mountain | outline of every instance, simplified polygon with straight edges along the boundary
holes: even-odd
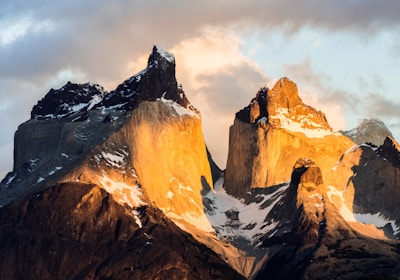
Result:
[[[155,229],[159,234],[153,242],[166,246],[157,253],[162,255],[172,250],[174,246],[186,246],[183,242],[188,235],[181,229],[199,227],[205,232],[213,230],[204,216],[201,193],[204,188],[213,189],[213,184],[210,166],[202,132],[200,114],[188,101],[181,86],[176,83],[174,56],[155,46],[149,58],[147,68],[125,81],[113,91],[106,93],[100,85],[68,83],[58,90],[52,90],[32,108],[31,119],[19,127],[15,135],[14,169],[2,181],[0,192],[0,203],[3,213],[2,224],[18,225],[21,221],[39,221],[30,234],[30,224],[23,223],[22,228],[6,228],[3,240],[11,246],[10,251],[4,250],[2,266],[7,264],[11,272],[17,268],[18,263],[8,263],[8,259],[19,259],[17,248],[27,246],[26,238],[35,240],[32,255],[25,255],[27,264],[35,260],[38,252],[42,252],[43,270],[50,272],[71,271],[70,277],[95,275],[99,277],[132,277],[137,274],[122,274],[118,271],[101,270],[111,253],[107,248],[111,241],[117,252],[122,245],[113,239],[124,233],[125,242],[136,242],[136,238],[143,239]],[[191,248],[179,248],[177,255],[161,259],[161,264],[152,264],[152,253],[135,269],[151,278],[164,276],[158,272],[166,267],[171,270],[170,274],[183,275],[187,278],[197,279],[197,262],[190,263],[182,252],[206,263],[215,256],[218,269],[206,267],[212,275],[223,279],[227,273],[236,279],[241,277],[222,260],[196,240],[189,239]],[[82,244],[81,250],[94,239],[87,256],[64,249],[68,257],[53,264],[48,264],[52,252],[61,250],[70,243]],[[93,266],[89,260],[96,255],[97,245],[106,250]],[[88,215],[77,217],[92,204],[97,207]],[[60,239],[66,243],[61,248],[48,246],[46,242],[58,244]],[[30,270],[21,263],[21,279]],[[36,197],[51,196],[46,202],[39,203]],[[8,240],[9,234],[14,231],[23,233]],[[170,228],[171,218],[180,228]],[[146,262],[157,268],[148,272]],[[135,250],[127,255],[125,263],[138,248],[130,246]],[[28,214],[21,207],[35,208]],[[121,225],[126,220],[130,220],[122,232]],[[83,274],[74,270],[78,262]],[[12,215],[21,210],[22,214],[17,217]],[[144,220],[150,220],[147,231]],[[105,229],[109,233],[103,238],[102,233]],[[57,214],[60,209],[67,215]],[[140,263],[141,255],[135,257]],[[47,223],[54,225],[47,229]],[[115,203],[120,205],[117,212]],[[142,215],[145,207],[147,215]],[[70,205],[69,200],[77,202]],[[70,188],[77,189],[75,194]],[[87,191],[78,191],[81,187]],[[53,211],[57,213],[47,217]],[[48,220],[43,224],[44,216]],[[19,275],[8,275],[12,278]]]
[[[346,131],[342,131],[342,133],[352,139],[356,143],[360,145],[368,142],[374,145],[378,146],[383,144],[386,137],[394,137],[390,131],[382,121],[378,119],[373,118],[371,119],[363,119],[359,126],[353,129]]]
[[[313,158],[321,169],[325,179],[329,185],[337,177],[331,169],[345,151],[355,144],[346,137],[332,131],[323,113],[303,103],[299,96],[296,84],[287,78],[281,78],[272,89],[262,88],[246,107],[237,113],[233,124],[230,128],[228,157],[224,185],[229,194],[240,197],[245,194],[253,188],[260,188],[269,187],[281,184],[290,180],[292,167],[298,158]]]
[[[0,279],[285,279],[395,279],[400,277],[400,218],[399,199],[400,145],[390,135],[378,146],[354,142],[347,136],[333,132],[324,114],[302,102],[295,83],[287,78],[280,79],[272,89],[262,87],[247,106],[238,112],[230,129],[229,148],[226,170],[221,170],[213,161],[204,141],[200,112],[191,104],[175,76],[175,57],[156,45],[150,54],[146,68],[123,82],[113,91],[107,93],[100,85],[68,83],[59,89],[51,89],[32,109],[31,118],[20,126],[15,134],[13,170],[0,183]]]

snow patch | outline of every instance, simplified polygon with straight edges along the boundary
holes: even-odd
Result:
[[[105,160],[105,161],[114,167],[121,168],[125,161],[125,154],[121,153],[115,152],[115,154],[108,153],[103,151],[102,153],[101,151],[101,155]]]
[[[198,118],[200,118],[200,116],[195,112],[189,109],[185,108],[174,101],[170,100],[164,98],[164,94],[163,97],[156,99],[159,101],[163,102],[163,103],[168,105],[172,108],[173,108],[176,114],[182,118],[182,117],[186,116],[190,116]]]
[[[101,187],[111,194],[114,198],[119,204],[123,205],[127,204],[132,208],[136,208],[142,206],[147,204],[141,200],[142,192],[138,185],[129,185],[123,182],[115,181],[103,175],[99,180]]]
[[[354,213],[349,209],[345,203],[344,195],[344,191],[339,191],[333,186],[328,186],[328,196],[329,200],[333,203],[332,196],[337,196],[341,199],[342,205],[340,209],[340,213],[344,220],[352,222],[359,222],[365,224],[373,224],[378,228],[382,228],[388,224],[390,224],[395,235],[400,233],[400,227],[396,224],[395,220],[390,220],[384,217],[380,212],[373,214],[369,213],[363,214],[358,213]]]
[[[39,177],[37,181],[37,183],[40,183],[44,181],[45,179],[43,177]]]
[[[88,106],[87,111],[91,110],[92,108],[103,100],[103,96],[101,95],[94,95],[90,101],[88,102]]]
[[[335,196],[339,197],[341,200],[341,207],[339,210],[340,213],[344,220],[349,221],[356,222],[356,218],[354,216],[353,212],[349,209],[345,203],[344,192],[345,191],[340,191],[333,186],[328,186],[328,190],[327,192],[329,200],[333,203],[333,201],[332,197]]]
[[[171,63],[175,63],[175,58],[173,54],[169,52],[164,50],[160,47],[159,46],[155,46],[157,53],[158,53],[169,62]]]
[[[286,184],[269,195],[260,194],[256,197],[262,197],[258,203],[254,202],[249,204],[245,204],[240,200],[229,195],[222,186],[223,184],[223,177],[215,183],[215,192],[210,191],[206,196],[212,203],[213,208],[211,212],[207,211],[206,215],[219,237],[231,239],[233,238],[242,237],[254,243],[260,235],[265,235],[270,232],[271,232],[270,236],[274,236],[272,231],[277,227],[278,221],[266,222],[264,221],[271,210],[282,198],[282,193],[288,188],[289,184]],[[269,206],[261,210],[260,206],[269,200],[270,202]]]
[[[183,195],[182,191],[188,191],[193,192],[193,189],[189,186],[184,186],[180,181],[178,188],[179,194],[182,195]]]
[[[132,211],[135,223],[140,227],[138,228],[142,228],[142,224],[140,218],[138,217],[139,213],[139,212],[135,210],[133,211]]]
[[[56,168],[48,173],[50,175],[52,175],[61,170],[63,167],[59,166],[56,166],[58,167],[54,167]]]
[[[379,212],[374,214],[368,213],[364,214],[356,213],[354,215],[355,219],[360,222],[366,224],[372,224],[376,226],[378,228],[382,228],[388,224],[390,224],[394,233],[394,235],[398,234],[400,231],[400,227],[396,225],[395,220],[390,220],[386,218]]]
[[[17,175],[15,174],[11,176],[10,176],[6,182],[5,184],[8,185],[15,179]]]
[[[166,196],[167,198],[172,200],[172,199],[174,195],[175,194],[171,191],[168,191]]]
[[[280,108],[276,110],[276,115],[269,116],[270,122],[279,121],[281,128],[294,132],[299,132],[304,134],[310,138],[323,138],[329,135],[341,135],[338,133],[334,133],[320,124],[317,123],[308,118],[313,116],[310,115],[306,116],[301,116],[297,119],[290,118],[291,116],[287,108]],[[313,127],[312,129],[306,127],[306,126]]]

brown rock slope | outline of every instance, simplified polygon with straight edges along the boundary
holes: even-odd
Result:
[[[181,230],[159,210],[147,205],[134,209],[128,206],[122,206],[108,193],[98,186],[78,183],[68,183],[56,185],[38,193],[30,199],[15,202],[1,209],[0,214],[0,238],[2,246],[0,253],[0,279],[243,279],[233,270],[212,251]]]

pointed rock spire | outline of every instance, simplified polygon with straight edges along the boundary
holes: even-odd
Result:
[[[277,81],[272,90],[264,87],[259,90],[255,98],[252,99],[249,105],[237,113],[236,117],[242,121],[248,123],[255,123],[266,122],[275,129],[283,128],[295,132],[301,132],[311,137],[330,134],[332,130],[328,123],[325,114],[303,103],[302,99],[298,96],[298,89],[296,83],[285,77]]]

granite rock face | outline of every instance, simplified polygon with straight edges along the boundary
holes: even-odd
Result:
[[[303,103],[298,95],[297,86],[287,78],[281,78],[272,89],[262,88],[248,106],[237,113],[233,124],[230,128],[229,149],[224,186],[231,195],[239,196],[254,188],[262,188],[274,186],[290,180],[292,165],[300,158],[313,158],[321,168],[325,179],[329,184],[335,177],[331,169],[339,159],[342,154],[354,144],[351,140],[337,133],[333,133],[323,113]]]

